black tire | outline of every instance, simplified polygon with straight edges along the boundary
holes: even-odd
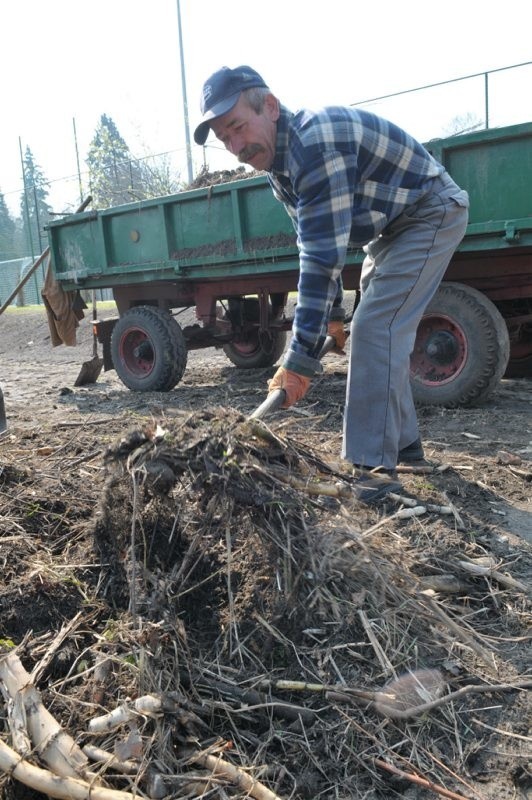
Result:
[[[497,386],[507,367],[510,348],[508,330],[503,317],[493,303],[484,295],[474,288],[456,283],[443,283],[428,306],[418,327],[415,345],[410,364],[411,384],[415,402],[421,405],[438,405],[451,407],[479,405],[485,401]]]
[[[274,365],[279,360],[285,349],[287,337],[286,331],[279,330],[275,328],[269,328],[267,336],[261,335],[257,325],[246,330],[245,327],[233,341],[224,345],[223,350],[228,359],[238,368],[247,369],[262,368]],[[247,323],[258,323],[260,319],[259,302],[257,298],[245,298],[230,305],[230,309],[227,317],[231,320],[233,327]],[[235,319],[238,314],[239,320]]]
[[[111,339],[111,352],[114,367],[120,379],[130,390],[143,392],[152,391],[166,392],[174,388],[181,379],[185,371],[188,355],[186,342],[180,327],[173,317],[167,312],[157,307],[141,306],[127,310],[113,328]]]

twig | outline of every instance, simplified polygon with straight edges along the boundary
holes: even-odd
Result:
[[[358,615],[363,625],[367,635],[379,661],[385,673],[395,675],[395,671],[392,664],[387,657],[371,628],[369,621],[365,613],[362,609],[358,609]]]
[[[45,670],[51,662],[55,654],[65,640],[76,627],[82,616],[82,612],[78,612],[72,620],[63,625],[48,647],[45,654],[41,659],[34,667],[29,677],[32,683],[37,684]]]
[[[530,688],[532,687],[532,680],[516,684],[468,685],[448,694],[427,703],[402,710],[398,710],[394,707],[388,707],[383,703],[379,704],[378,710],[386,716],[392,716],[398,719],[406,719],[414,717],[432,710],[455,700],[465,695],[473,693],[488,693],[500,691],[511,691]]]
[[[138,698],[129,704],[124,703],[106,714],[94,718],[89,721],[88,729],[92,733],[97,733],[108,732],[141,714],[140,715],[155,717],[160,716],[164,710],[163,700],[159,697],[152,695],[146,695]]]
[[[482,727],[492,731],[500,734],[504,736],[516,739],[530,743],[532,742],[532,737],[518,734],[495,727],[487,724],[476,718],[472,718],[474,722]]]
[[[433,466],[425,465],[414,466],[404,465],[396,465],[396,473],[407,474],[430,474],[435,472],[435,468]]]
[[[213,679],[202,676],[199,682],[195,684],[197,689],[203,682],[211,689],[222,695],[226,694],[246,705],[263,706],[274,716],[292,721],[302,720],[308,724],[312,724],[316,718],[316,712],[298,705],[284,702],[270,695],[251,689],[246,689],[227,682]],[[306,687],[312,691],[326,691],[325,685],[295,683],[288,681],[281,681],[273,684],[273,688],[278,688],[282,690],[302,689]],[[262,680],[260,685],[266,688],[272,688],[272,682]]]
[[[114,755],[101,748],[88,744],[82,747],[84,753],[91,761],[101,763],[106,769],[109,768],[121,774],[134,775],[138,773],[140,767],[139,763],[132,760],[121,761]]]
[[[455,621],[449,617],[436,601],[428,595],[423,595],[424,600],[429,606],[435,615],[465,644],[469,646],[490,669],[494,669],[494,660],[492,654],[488,653],[474,640],[472,636],[468,633],[459,625]]]
[[[212,771],[214,777],[221,776],[227,778],[235,785],[246,792],[256,800],[282,800],[279,796],[270,790],[260,782],[254,779],[242,770],[218,756],[208,754],[204,755],[199,754],[194,760]]]
[[[473,575],[491,577],[507,588],[514,589],[525,592],[529,592],[529,587],[517,580],[495,569],[494,565],[488,565],[476,563],[469,561],[458,561],[458,565],[463,569]]]
[[[455,519],[457,529],[463,531],[467,529],[458,511],[453,503],[449,499],[446,492],[442,492],[442,496],[450,510]]]
[[[415,784],[431,790],[442,796],[451,800],[469,800],[460,794],[451,791],[434,783],[426,778],[403,770],[381,759],[375,758],[374,761],[376,765],[396,776],[406,779]]]

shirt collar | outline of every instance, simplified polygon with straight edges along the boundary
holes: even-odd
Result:
[[[285,107],[281,103],[280,108],[280,115],[277,121],[276,146],[275,154],[271,169],[271,173],[289,175],[287,164],[288,156],[288,135],[290,122],[294,115]]]

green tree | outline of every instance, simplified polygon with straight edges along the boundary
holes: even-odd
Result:
[[[132,158],[129,148],[119,132],[113,120],[107,114],[102,114],[89,148],[87,163],[89,171],[90,192],[93,198],[93,207],[102,208],[133,201],[135,187],[141,187],[142,183],[140,173],[136,163]]]
[[[36,163],[30,147],[27,145],[23,160],[24,192],[21,198],[22,239],[25,250],[25,255],[34,255],[43,251],[46,247],[47,239],[44,228],[51,218],[51,208],[47,202],[49,185],[40,166]]]
[[[443,136],[448,136],[459,135],[477,130],[484,127],[484,121],[473,112],[468,112],[464,114],[455,116],[443,131]]]
[[[17,257],[17,253],[15,241],[15,237],[16,227],[15,222],[10,215],[9,210],[5,201],[4,195],[0,191],[0,261],[9,260]]]
[[[134,157],[114,122],[109,116],[104,113],[101,117],[90,145],[86,161],[89,170],[90,193],[93,198],[93,206],[100,209],[129,202],[175,193],[182,187],[178,177],[174,176],[167,155],[149,156],[138,159]]]

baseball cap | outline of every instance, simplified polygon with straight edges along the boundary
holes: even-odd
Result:
[[[247,65],[242,65],[232,69],[224,65],[204,82],[200,106],[203,117],[201,122],[194,131],[194,139],[197,144],[203,145],[208,137],[210,121],[228,112],[238,101],[241,92],[252,87],[262,87],[267,88],[267,84],[257,72]]]

